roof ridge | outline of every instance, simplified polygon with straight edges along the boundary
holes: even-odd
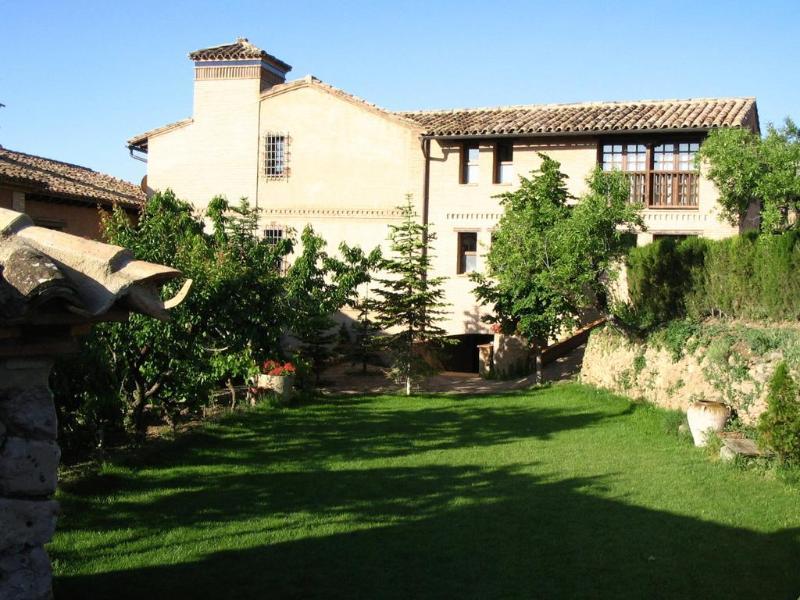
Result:
[[[679,103],[702,102],[739,101],[743,100],[750,101],[756,101],[755,96],[724,96],[722,97],[704,97],[661,99],[622,100],[602,101],[584,101],[580,102],[527,104],[456,108],[407,110],[391,111],[397,114],[438,114],[511,110],[580,107],[628,105],[635,105],[650,104],[654,105],[681,102]]]
[[[6,147],[0,146],[0,153],[6,152],[11,154],[15,154],[25,156],[32,158],[60,164],[71,167],[85,170],[94,173],[104,175],[104,174],[85,166],[56,159],[54,159],[10,149]],[[108,175],[110,177],[114,177],[109,175]]]

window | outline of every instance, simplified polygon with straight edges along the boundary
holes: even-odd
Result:
[[[288,177],[288,159],[287,144],[288,138],[285,134],[279,133],[267,133],[265,137],[265,174],[268,179],[281,179]]]
[[[496,143],[495,154],[495,168],[494,183],[511,183],[514,177],[513,158],[513,142],[509,140],[502,140]]]
[[[630,201],[644,203],[651,208],[698,208],[698,188],[699,174],[696,169],[694,162],[699,146],[699,142],[674,142],[657,144],[603,144],[602,149],[602,168],[606,171],[619,170],[627,173],[631,186]]]
[[[468,142],[463,145],[462,155],[461,184],[473,184],[478,182],[479,176],[479,160],[480,152],[478,142]]]
[[[631,187],[631,202],[645,202],[647,190],[647,150],[645,145],[639,144],[608,144],[603,146],[602,166],[604,171],[619,170],[628,173]]]
[[[472,272],[477,269],[477,232],[458,232],[458,254],[457,273],[462,274]]]
[[[271,245],[275,245],[283,239],[283,229],[277,228],[269,228],[264,230],[264,238],[267,243]]]

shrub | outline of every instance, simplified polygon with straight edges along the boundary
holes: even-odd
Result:
[[[768,408],[761,416],[759,424],[759,430],[763,444],[772,448],[783,461],[794,462],[800,460],[800,404],[797,385],[789,373],[787,365],[783,362],[778,365],[770,383],[768,398]]]
[[[687,311],[686,298],[692,291],[701,277],[709,241],[695,237],[691,237],[677,243],[671,239],[658,240],[645,246],[634,248],[629,252],[627,261],[630,308],[638,321],[637,325],[641,329],[649,329],[661,323],[685,316]]]

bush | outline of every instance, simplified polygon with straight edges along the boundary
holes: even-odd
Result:
[[[645,331],[672,320],[687,317],[697,320],[710,315],[744,319],[777,321],[798,320],[800,314],[800,232],[788,231],[778,235],[758,235],[750,233],[715,241],[692,237],[677,243],[670,239],[661,240],[631,250],[627,258],[629,302],[615,310],[617,317],[634,328]]]
[[[786,365],[783,361],[778,366],[770,382],[768,397],[768,408],[761,416],[759,426],[762,444],[772,448],[783,461],[792,462],[800,461],[800,403],[797,386],[790,374]]]
[[[649,329],[661,323],[685,316],[687,311],[686,299],[702,277],[703,267],[708,246],[708,240],[695,237],[691,237],[677,243],[671,239],[658,240],[645,246],[634,248],[629,252],[627,260],[630,311],[640,329]]]

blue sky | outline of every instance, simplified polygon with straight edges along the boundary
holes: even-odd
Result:
[[[762,124],[781,121],[787,115],[800,119],[800,46],[796,29],[800,19],[800,1],[727,2],[705,1],[634,2],[412,1],[216,1],[16,1],[0,0],[0,104],[0,144],[6,147],[88,166],[138,183],[146,166],[129,158],[123,142],[133,134],[191,115],[192,71],[187,52],[243,37],[294,66],[290,79],[310,74],[388,109],[440,108],[510,104],[719,96],[757,96]]]

